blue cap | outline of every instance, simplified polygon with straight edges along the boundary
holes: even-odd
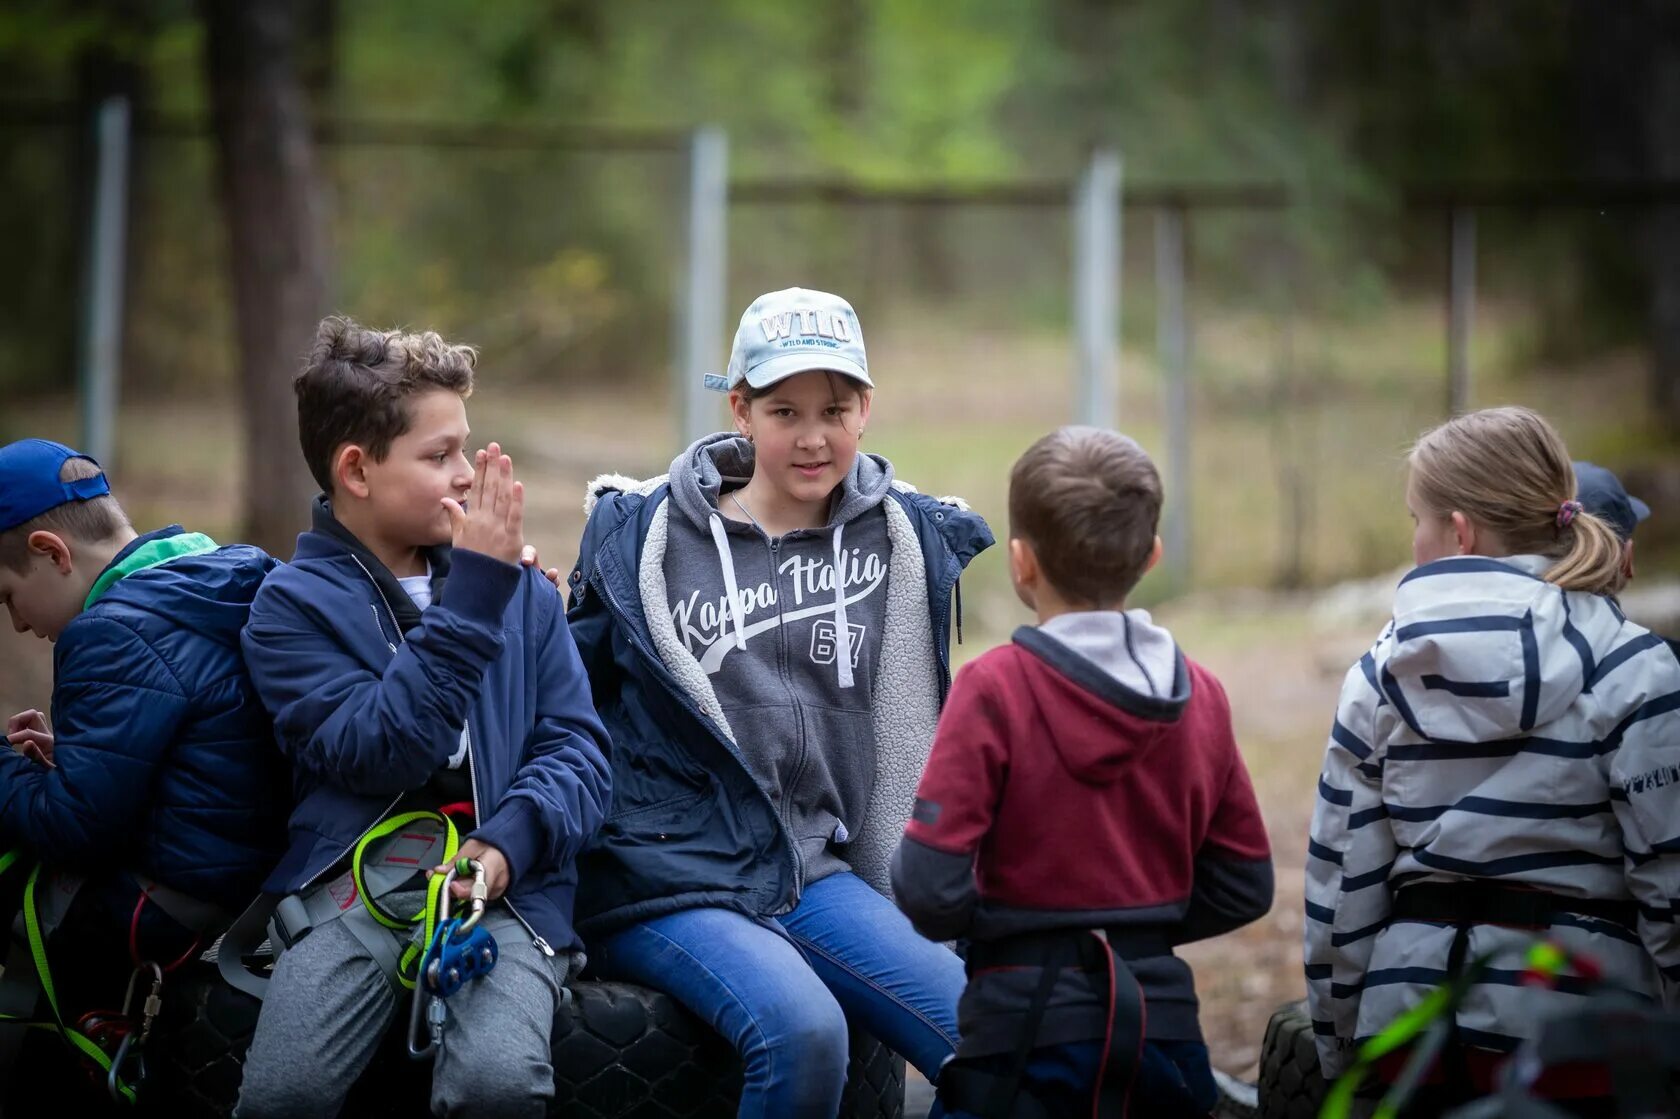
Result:
[[[1575,461],[1573,465],[1577,481],[1577,499],[1585,510],[1607,522],[1623,540],[1630,540],[1637,524],[1650,516],[1650,510],[1646,503],[1629,495],[1616,475],[1608,469],[1589,462]]]
[[[855,311],[847,301],[830,293],[800,288],[790,288],[759,296],[743,314],[735,337],[726,375],[706,375],[706,387],[730,392],[743,381],[755,389],[763,389],[798,373],[821,370],[839,373],[872,388],[862,335]]]
[[[103,471],[89,478],[71,482],[60,482],[59,477],[65,461],[78,458],[92,459],[62,444],[40,439],[25,439],[0,448],[0,532],[9,531],[59,506],[74,501],[82,501],[110,494],[109,486]]]

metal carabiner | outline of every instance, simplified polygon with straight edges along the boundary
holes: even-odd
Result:
[[[125,994],[121,1016],[130,1023],[129,1031],[124,1035],[111,1061],[106,1080],[107,1091],[113,1101],[119,1104],[127,1102],[122,1093],[124,1085],[121,1072],[133,1051],[137,1060],[143,1061],[143,1048],[155,1020],[161,1009],[162,968],[154,961],[144,961],[132,972]],[[138,1029],[134,1024],[134,1007],[138,981],[148,970],[152,977],[151,989],[144,1002]],[[142,1062],[137,1080],[144,1079],[144,1066]]]
[[[483,916],[488,902],[488,891],[485,868],[479,860],[463,856],[454,862],[446,873],[442,890],[440,894],[437,921],[440,926],[450,920],[451,886],[456,879],[470,874],[473,880],[467,901],[468,915],[460,920],[457,934],[463,934],[471,930]]]
[[[444,1000],[427,990],[427,967],[436,963],[427,959],[431,947],[430,943],[422,954],[416,977],[410,1012],[407,1045],[409,1056],[415,1060],[423,1060],[433,1056],[441,1045],[448,1014]],[[473,879],[467,903],[469,912],[466,917],[459,919],[455,930],[448,935],[459,937],[470,931],[482,917],[487,906],[488,894],[485,868],[480,861],[463,856],[451,864],[445,875],[438,903],[437,926],[440,931],[451,922],[452,885],[457,878],[470,874]],[[427,1040],[421,1044],[416,1044],[423,1018],[426,1024]]]

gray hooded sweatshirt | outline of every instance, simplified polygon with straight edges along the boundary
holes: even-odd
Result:
[[[676,633],[707,673],[749,768],[774,803],[799,853],[804,884],[849,868],[841,849],[861,823],[871,794],[876,766],[872,711],[877,663],[886,616],[889,545],[883,503],[893,479],[887,460],[862,453],[833,497],[827,526],[770,537],[756,525],[721,515],[718,501],[751,478],[754,448],[743,438],[723,433],[700,440],[674,461],[669,475],[674,508],[664,571]]]

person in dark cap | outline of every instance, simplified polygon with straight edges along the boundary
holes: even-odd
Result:
[[[1620,594],[1635,575],[1633,535],[1637,525],[1649,517],[1652,511],[1645,502],[1629,494],[1615,473],[1604,467],[1585,461],[1573,462],[1578,487],[1577,498],[1585,510],[1608,522],[1623,542],[1622,578],[1616,592]],[[1680,640],[1664,638],[1676,657],[1680,659]]]
[[[1650,509],[1646,503],[1628,494],[1618,477],[1608,469],[1589,462],[1577,461],[1573,463],[1577,481],[1577,499],[1585,510],[1608,522],[1623,542],[1623,588],[1634,575],[1634,532],[1638,524],[1650,516]]]

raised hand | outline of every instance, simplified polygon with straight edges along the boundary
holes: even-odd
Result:
[[[524,547],[523,528],[523,486],[513,479],[511,460],[495,442],[475,454],[474,480],[466,508],[452,498],[442,498],[451,520],[454,546],[483,554],[509,564],[519,564]]]

